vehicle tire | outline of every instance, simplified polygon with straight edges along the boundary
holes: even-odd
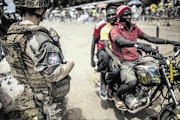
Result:
[[[163,108],[160,112],[158,116],[158,119],[156,120],[178,120],[178,119],[175,113],[173,112],[174,108],[174,104],[172,103],[168,105]]]
[[[158,120],[179,120],[177,118],[175,119],[172,118],[176,115],[172,112],[167,110],[168,111],[164,111],[158,118]]]

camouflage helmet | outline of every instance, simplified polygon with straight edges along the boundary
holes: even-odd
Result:
[[[34,8],[41,8],[48,7],[50,3],[50,0],[13,0],[14,4],[18,7]]]

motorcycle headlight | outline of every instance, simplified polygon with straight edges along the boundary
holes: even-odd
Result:
[[[158,76],[159,78],[160,75],[157,69],[153,67],[148,67],[150,68],[146,68],[155,76]]]

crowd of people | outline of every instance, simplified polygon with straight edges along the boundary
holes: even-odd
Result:
[[[67,9],[69,8],[63,9],[56,8],[53,10],[49,10],[51,9],[47,10],[47,11],[46,15],[48,20],[55,20],[53,19],[63,21],[69,21],[84,22],[88,21],[89,22],[96,22],[103,18],[104,16],[105,18],[106,13],[104,8],[95,8],[94,6],[90,8],[85,7],[87,8],[78,8],[80,9],[71,8]]]
[[[70,8],[62,9],[58,8],[58,7],[52,10],[48,9],[46,15],[49,20],[59,19],[59,20],[63,21],[67,21],[86,22],[97,22],[99,21],[106,16],[106,11],[104,7],[100,8],[95,6],[89,6],[91,7],[74,8]],[[179,10],[180,12],[180,4],[178,0],[173,6],[172,3],[169,1],[165,2],[167,3],[159,2],[161,3],[157,4],[154,3],[148,6],[145,6],[142,4],[139,5],[133,4],[130,6],[132,11],[132,19],[135,20],[146,20],[151,17],[155,16],[160,17],[164,16],[173,17],[179,17],[180,15]]]
[[[178,1],[173,5],[169,0],[165,3],[161,2],[158,4],[154,4],[154,3],[149,6],[146,7],[143,14],[147,16],[145,17],[150,16],[165,17],[180,17],[180,12],[179,14],[180,8],[180,2]]]

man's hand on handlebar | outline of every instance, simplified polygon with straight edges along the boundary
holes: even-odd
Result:
[[[136,48],[140,49],[145,52],[150,52],[152,50],[151,45],[143,43],[138,43],[133,46],[138,47]]]

